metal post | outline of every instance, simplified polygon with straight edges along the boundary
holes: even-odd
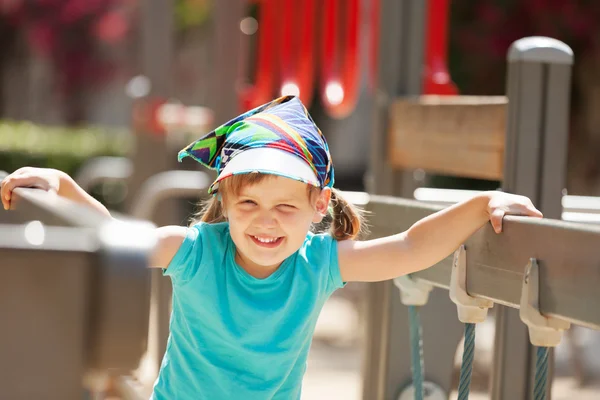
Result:
[[[387,163],[387,145],[389,110],[391,102],[399,96],[413,96],[421,93],[425,38],[427,1],[413,0],[399,2],[394,0],[380,0],[380,34],[378,72],[369,177],[366,188],[371,193],[410,197],[415,188],[411,171],[393,171]],[[363,398],[371,400],[396,399],[401,389],[411,382],[409,349],[408,308],[400,303],[399,292],[390,281],[370,284],[367,288],[367,322],[366,358],[364,364]],[[451,372],[455,353],[464,328],[456,317],[456,308],[449,298],[447,292],[436,289],[431,294],[428,304],[420,311],[423,328],[425,380],[433,382],[449,393],[451,386]],[[438,335],[441,329],[446,333],[442,336]]]
[[[570,81],[573,53],[567,45],[559,41],[543,37],[527,37],[514,42],[508,53],[507,95],[509,99],[508,107],[503,190],[528,196],[548,218],[560,219],[562,210],[561,201],[566,179],[566,165],[568,134]],[[531,397],[531,384],[533,380],[533,353],[526,326],[519,318],[518,310],[498,306],[496,313],[496,329],[491,394],[493,400],[525,399]]]
[[[242,0],[221,0],[213,2],[215,25],[214,66],[212,83],[214,92],[219,94],[208,99],[210,108],[214,110],[216,122],[220,124],[236,116],[239,111],[238,91],[240,74],[240,66],[242,62],[242,47],[243,35],[240,29],[240,21],[242,20],[247,2]]]
[[[171,65],[173,49],[173,31],[174,0],[145,0],[141,2],[140,12],[141,34],[141,60],[142,72],[148,79],[150,83],[150,90],[144,102],[165,101],[171,94]],[[135,139],[135,150],[132,156],[133,162],[133,171],[128,183],[127,208],[130,212],[144,184],[148,178],[158,173],[169,169],[170,165],[176,164],[176,153],[167,151],[168,147],[166,135],[155,132],[137,131]],[[151,299],[149,315],[149,333],[153,331],[158,314],[169,311],[170,303],[162,304],[157,304],[155,299],[161,295],[168,298],[171,292],[170,281],[162,278],[159,271],[151,271]],[[177,204],[173,199],[164,203],[160,215],[153,215],[146,217],[159,225],[166,225],[179,223],[177,216]],[[156,350],[159,354],[152,354],[152,359],[159,363],[166,349],[166,340],[161,343],[155,343],[156,338],[150,335],[149,339],[148,348]]]
[[[411,24],[408,7],[409,3],[414,4],[412,0],[400,2],[393,0],[380,0],[379,18],[380,24],[377,79],[375,91],[372,138],[369,167],[366,180],[366,188],[369,193],[392,195],[394,183],[394,174],[387,161],[387,136],[390,104],[400,91],[403,74],[406,70],[402,62],[407,51],[407,43],[410,43],[408,28]],[[366,294],[367,298],[365,355],[363,379],[363,399],[383,400],[385,393],[390,326],[391,304],[398,296],[391,296],[396,290],[391,282],[367,284]],[[408,343],[408,330],[404,329],[404,339]],[[424,18],[418,22],[424,26]],[[412,26],[418,21],[412,20]]]
[[[88,192],[96,185],[108,181],[125,181],[130,178],[133,170],[133,162],[127,157],[99,156],[86,161],[79,169],[74,179],[81,188]]]
[[[166,199],[198,198],[201,194],[205,193],[210,183],[208,175],[199,171],[183,171],[167,171],[154,175],[145,182],[140,189],[140,193],[132,207],[132,214],[136,219],[147,220],[154,214],[159,203]],[[149,375],[157,376],[165,352],[169,334],[169,322],[171,310],[170,302],[172,293],[169,279],[163,278],[161,269],[152,269],[151,274],[151,281],[152,303],[150,307],[150,316],[148,336],[148,362],[147,367],[151,369]]]
[[[406,26],[407,17],[403,15],[405,2],[399,2],[392,0],[380,0],[379,18],[380,24],[380,39],[378,52],[379,56],[374,102],[373,128],[371,132],[372,138],[369,167],[366,180],[366,188],[369,193],[384,194],[391,194],[393,173],[386,159],[386,133],[388,129],[388,119],[389,105],[398,92],[399,79],[402,28]],[[363,363],[363,399],[381,400],[384,395],[385,376],[390,316],[390,293],[396,290],[390,282],[366,284],[366,322],[365,359]]]
[[[379,55],[373,124],[371,133],[372,139],[367,185],[367,191],[374,194],[411,196],[411,174],[399,172],[394,173],[387,161],[387,152],[388,144],[387,139],[390,104],[399,96],[412,96],[421,94],[421,88],[423,65],[423,50],[425,39],[425,18],[427,1],[419,1],[411,0],[399,2],[392,0],[380,0],[380,32]]]
[[[171,65],[173,46],[173,18],[174,0],[143,0],[140,8],[141,36],[141,66],[142,72],[148,79],[150,83],[150,89],[147,100],[154,99],[161,99],[166,100],[171,94]],[[168,147],[165,135],[148,132],[135,132],[135,150],[132,155],[133,167],[132,175],[128,183],[127,209],[129,209],[132,203],[138,194],[139,189],[145,180],[156,173],[170,169],[169,166],[176,164],[176,154],[165,151]],[[157,216],[152,216],[157,225],[173,224],[176,217],[176,203],[172,202]]]

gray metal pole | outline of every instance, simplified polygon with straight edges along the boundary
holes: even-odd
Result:
[[[238,91],[240,82],[240,66],[247,60],[242,60],[242,52],[243,35],[240,29],[240,22],[243,17],[247,2],[240,0],[220,0],[213,2],[215,23],[214,67],[212,80],[213,92],[219,94],[209,98],[209,106],[214,110],[216,123],[221,124],[234,117],[239,113]]]
[[[508,108],[503,190],[528,196],[537,205],[547,218],[560,219],[562,210],[561,201],[565,182],[568,133],[570,79],[573,54],[570,48],[562,42],[547,37],[527,37],[514,42],[508,53],[507,95],[509,99]],[[521,321],[517,310],[498,306],[496,312],[496,329],[491,394],[493,400],[530,399],[533,379],[534,353],[530,344],[527,327]],[[548,385],[549,393],[552,385]]]
[[[373,124],[369,166],[366,181],[366,188],[369,193],[392,195],[394,185],[394,174],[387,161],[386,152],[387,145],[388,117],[390,105],[399,94],[403,56],[408,41],[406,28],[409,24],[407,5],[410,1],[381,0],[379,14],[380,27],[377,70],[377,82],[375,90]],[[367,284],[366,294],[367,298],[365,356],[363,372],[363,399],[381,400],[385,398],[389,339],[391,302],[396,301],[398,296],[394,296],[397,290],[391,281]],[[408,343],[408,332],[406,329],[403,336],[398,339]]]
[[[371,134],[373,138],[367,186],[370,193],[410,197],[415,187],[410,171],[393,171],[387,163],[387,144],[389,111],[390,105],[397,97],[419,95],[421,90],[427,1],[417,0],[398,1],[394,0],[382,0],[380,6],[380,35],[378,73],[373,128]],[[372,283],[367,286],[366,348],[364,365],[363,398],[370,400],[397,399],[401,390],[411,383],[410,349],[408,319],[408,308],[401,304],[398,289],[390,282]],[[456,316],[456,308],[450,300],[446,291],[436,289],[431,293],[428,304],[420,310],[423,327],[425,380],[433,382],[449,393],[451,387],[452,367],[455,353],[464,328]],[[445,335],[438,335],[443,330]]]
[[[199,198],[205,194],[210,183],[209,176],[205,172],[195,171],[176,170],[162,172],[151,177],[141,186],[140,193],[132,207],[131,212],[134,217],[143,220],[150,219],[155,213],[158,205],[166,199]],[[151,272],[151,282],[152,302],[150,306],[150,317],[148,333],[148,351],[153,375],[158,373],[167,345],[169,333],[169,322],[171,310],[171,303],[172,289],[170,280],[164,278],[161,269],[154,268]]]
[[[141,73],[147,77],[150,83],[150,91],[147,99],[167,99],[171,94],[171,67],[173,48],[173,30],[174,0],[145,0],[141,2],[140,13],[141,35]],[[128,183],[127,208],[130,208],[138,193],[140,187],[146,179],[159,172],[167,170],[176,163],[176,154],[168,151],[166,136],[148,132],[136,132],[135,145],[135,150],[132,155],[133,165],[133,171]],[[161,211],[160,215],[152,216],[157,225],[172,224],[177,219],[176,202],[170,202]]]
[[[428,1],[412,0],[403,1],[383,0],[380,3],[380,39],[378,52],[379,56],[373,122],[371,134],[372,140],[369,167],[366,181],[367,191],[375,194],[403,196],[412,196],[412,174],[407,172],[394,172],[387,162],[389,108],[393,101],[400,96],[413,96],[421,94],[421,88],[423,64],[423,51],[425,40],[425,17]]]
[[[74,178],[78,185],[84,190],[88,192],[96,185],[108,181],[124,181],[130,178],[133,171],[133,163],[129,158],[123,157],[102,156],[95,157],[85,162],[78,171]]]

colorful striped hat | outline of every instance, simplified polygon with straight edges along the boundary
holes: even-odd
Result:
[[[219,182],[232,175],[256,172],[282,176],[304,182],[321,188],[334,186],[334,172],[328,146],[325,138],[299,99],[294,96],[284,96],[247,112],[233,119],[182,149],[177,156],[179,161],[186,157],[190,157],[205,166],[218,172],[218,176],[209,189],[209,193],[217,194]]]

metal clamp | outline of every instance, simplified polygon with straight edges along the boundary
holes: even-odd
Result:
[[[570,322],[552,317],[545,316],[540,313],[539,282],[539,268],[536,258],[531,258],[526,268],[523,281],[520,303],[520,319],[528,326],[530,340],[533,345],[541,347],[555,347],[560,343],[562,336],[562,331],[566,330],[570,328]]]
[[[455,253],[451,276],[450,289],[450,298],[457,306],[459,320],[464,323],[479,323],[485,321],[488,309],[493,307],[493,301],[485,299],[473,297],[468,294],[466,288],[466,250],[464,245],[462,245]]]
[[[433,288],[432,285],[421,280],[413,278],[409,275],[405,275],[394,278],[394,284],[399,289],[401,297],[401,301],[404,305],[411,306],[422,306],[427,303],[429,294]]]

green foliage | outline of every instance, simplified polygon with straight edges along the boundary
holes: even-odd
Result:
[[[75,128],[40,126],[29,122],[0,121],[0,169],[9,172],[24,166],[33,166],[59,169],[71,174],[75,173],[81,164],[88,159],[97,156],[127,156],[132,145],[132,137],[128,130],[122,129],[109,129],[98,127],[85,127]]]
[[[56,155],[71,155],[88,158],[95,155],[104,154],[124,155],[129,150],[131,138],[127,129],[109,129],[95,126],[77,128],[46,126],[37,125],[30,122],[0,121],[0,152],[27,152],[33,154]]]

